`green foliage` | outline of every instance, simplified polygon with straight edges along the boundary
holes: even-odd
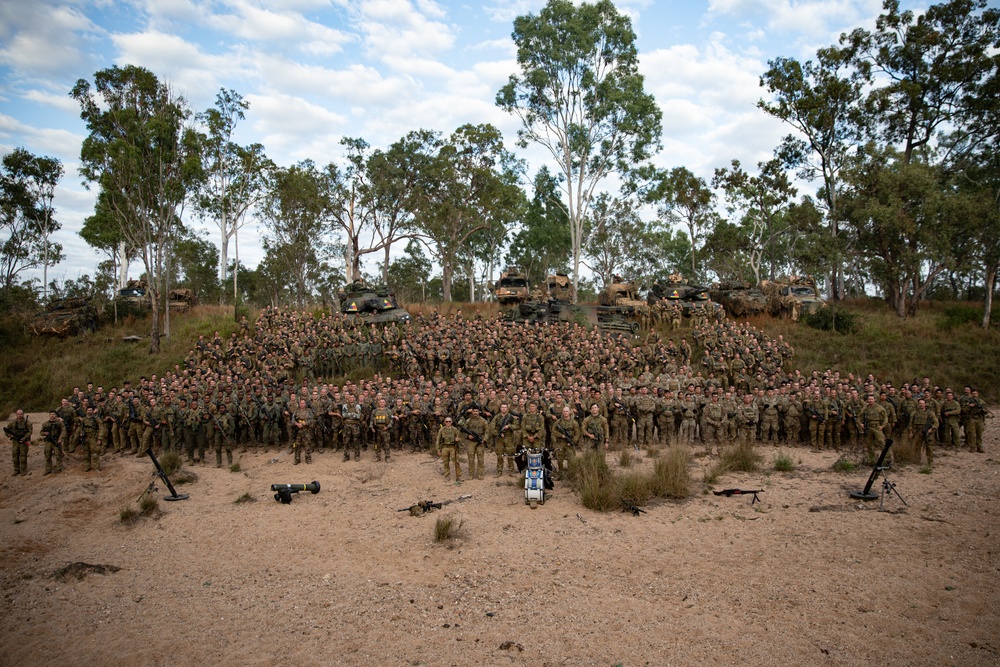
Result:
[[[936,323],[938,328],[946,331],[956,328],[970,325],[981,326],[983,317],[983,311],[981,307],[977,307],[967,304],[957,304],[944,307],[942,316],[938,318]],[[991,314],[991,323],[995,323],[1000,322],[1000,313],[994,310]]]
[[[158,459],[165,473],[169,476],[173,475],[182,467],[182,460],[180,454],[175,451],[166,451]]]
[[[857,464],[850,460],[842,456],[836,460],[832,466],[833,470],[838,472],[847,473],[854,471],[857,467]]]
[[[795,464],[792,458],[786,454],[780,454],[775,457],[773,463],[773,470],[780,472],[792,472],[795,468]]]
[[[122,505],[119,510],[119,522],[124,525],[129,526],[133,525],[138,522],[141,516],[138,510],[134,507],[130,505]]]
[[[139,499],[139,511],[142,516],[150,516],[156,513],[159,509],[158,498],[151,493],[146,493]]]
[[[842,334],[852,334],[857,332],[860,326],[857,314],[835,305],[829,305],[813,313],[803,314],[801,318],[804,323],[813,328],[825,331],[836,332]]]
[[[722,449],[720,457],[720,462],[727,471],[748,472],[753,472],[758,471],[763,460],[763,456],[756,451],[752,444],[739,443]]]

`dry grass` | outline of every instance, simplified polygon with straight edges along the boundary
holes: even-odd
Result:
[[[609,467],[603,454],[593,450],[571,460],[568,477],[571,485],[579,495],[582,504],[589,509],[597,511],[613,511],[621,508],[623,504],[639,506],[647,503],[653,498],[685,498],[689,495],[690,476],[688,468],[690,453],[686,446],[675,446],[668,449],[665,455],[657,459],[651,471],[631,471],[616,473]]]
[[[256,498],[249,492],[245,492],[234,501],[235,504],[242,504],[256,502]]]
[[[434,542],[444,542],[455,539],[459,534],[461,529],[464,524],[464,520],[458,520],[454,517],[450,515],[436,518],[434,529]]]
[[[619,458],[619,466],[623,468],[627,468],[633,466],[633,459],[629,451],[625,450],[620,453]]]
[[[133,525],[138,522],[141,516],[138,510],[130,505],[122,505],[119,510],[119,522],[124,525],[129,526]]]
[[[783,453],[776,455],[773,461],[773,470],[780,472],[792,472],[795,468],[795,464],[792,458],[787,454]]]
[[[754,472],[758,471],[763,460],[763,456],[755,450],[752,444],[738,443],[724,448],[723,449],[720,456],[720,463],[724,466],[727,471],[742,472]]]
[[[139,510],[141,515],[146,516],[150,516],[158,512],[159,508],[158,500],[156,496],[150,493],[146,493],[139,499]]]
[[[178,452],[170,451],[168,452],[164,452],[158,459],[162,468],[168,477],[172,476],[180,470],[182,466],[182,460],[180,455]]]

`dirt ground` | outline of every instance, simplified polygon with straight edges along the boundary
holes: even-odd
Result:
[[[241,454],[241,472],[194,465],[197,481],[177,488],[191,499],[164,503],[165,488],[159,483],[160,513],[128,528],[119,523],[119,509],[136,501],[152,478],[149,458],[106,459],[101,473],[83,473],[73,460],[62,475],[44,476],[41,447],[31,447],[28,477],[12,477],[6,440],[0,470],[0,665],[464,665],[1000,665],[1000,528],[1000,420],[989,420],[985,454],[941,454],[931,475],[910,466],[888,473],[906,504],[893,494],[884,503],[852,501],[846,491],[863,488],[870,469],[834,472],[835,453],[760,446],[768,462],[783,450],[797,463],[795,472],[725,475],[712,488],[762,488],[761,502],[752,506],[750,496],[716,497],[702,487],[703,457],[692,460],[693,497],[649,505],[647,515],[587,511],[570,491],[559,484],[543,507],[529,509],[514,478],[493,479],[490,455],[485,481],[445,482],[426,455],[398,454],[390,463],[342,462],[339,453],[319,453],[312,464],[293,467],[290,454],[270,465],[272,454]],[[287,506],[274,501],[269,485],[320,481],[320,494],[301,493]],[[446,501],[469,493],[471,497],[417,518],[397,510],[422,500]],[[435,519],[450,516],[462,525],[456,540],[434,542]],[[246,492],[256,502],[235,503]]]

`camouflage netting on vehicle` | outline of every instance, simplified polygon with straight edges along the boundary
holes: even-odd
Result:
[[[63,338],[81,333],[85,331],[95,331],[98,325],[98,314],[96,309],[87,298],[78,297],[62,299],[53,302],[48,309],[37,314],[28,327],[34,335],[51,335]]]
[[[574,290],[572,280],[565,274],[558,273],[556,274],[550,274],[547,278],[546,284],[550,298],[559,301],[572,302],[574,297]]]
[[[730,316],[738,318],[744,318],[761,314],[769,310],[769,298],[759,289],[753,288],[746,282],[728,282],[719,284],[711,290],[710,294],[712,299],[722,305]]]
[[[815,279],[810,276],[801,277],[797,276],[783,276],[773,281],[763,280],[760,286],[762,291],[768,298],[769,310],[772,316],[779,317],[787,317],[797,322],[803,312],[815,312],[826,306],[825,301],[819,295],[816,284]]]
[[[193,306],[198,304],[198,300],[196,295],[193,290],[186,288],[177,288],[172,290],[168,294],[168,304],[170,309],[175,312],[182,313],[186,312]]]
[[[501,277],[495,285],[490,284],[488,287],[495,297],[500,305],[512,305],[522,303],[529,299],[529,283],[526,275],[515,269],[508,269],[501,273]]]
[[[602,291],[599,296],[599,301],[602,306],[627,306],[640,307],[645,306],[645,301],[639,298],[638,289],[634,282],[614,282],[607,285]]]

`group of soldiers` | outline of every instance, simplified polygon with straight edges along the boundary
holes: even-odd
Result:
[[[701,319],[679,343],[652,330],[640,340],[571,323],[524,325],[451,316],[416,317],[411,323],[370,327],[337,314],[314,316],[283,309],[266,309],[252,326],[246,319],[228,339],[201,336],[181,368],[106,391],[100,386],[77,387],[41,426],[46,473],[62,471],[63,453],[82,449],[84,470],[99,470],[102,455],[145,455],[148,449],[185,453],[189,462],[207,463],[208,452],[214,450],[216,467],[233,463],[234,451],[291,447],[294,463],[311,463],[314,452],[336,451],[347,461],[371,449],[376,460],[388,460],[398,450],[436,452],[445,463],[444,474],[461,481],[461,457],[472,479],[483,477],[486,450],[496,454],[496,475],[514,474],[513,456],[521,446],[551,448],[559,474],[575,451],[702,442],[707,449],[732,442],[809,442],[816,448],[840,448],[844,442],[874,451],[885,438],[907,435],[925,449],[930,463],[935,443],[957,449],[964,429],[965,446],[981,452],[986,405],[969,386],[960,396],[924,381],[901,385],[827,372],[784,371],[794,351],[783,339],[772,340],[756,328],[728,320]],[[15,473],[26,472],[26,450],[33,430],[21,412],[7,429],[14,449]],[[376,369],[368,379],[329,381],[362,368]]]

